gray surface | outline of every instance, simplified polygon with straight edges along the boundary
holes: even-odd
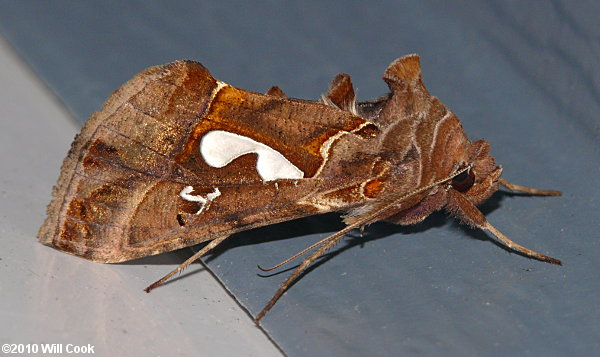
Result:
[[[45,208],[58,168],[77,129],[71,117],[44,86],[12,52],[0,37],[0,105],[2,116],[0,128],[0,159],[3,167],[0,176],[0,235],[3,243],[0,252],[0,344],[35,344],[39,350],[36,355],[43,355],[41,344],[62,344],[66,356],[67,344],[92,345],[96,356],[196,356],[200,354],[214,356],[248,355],[257,356],[281,356],[280,352],[262,331],[254,325],[246,313],[207,270],[197,268],[192,278],[179,280],[177,294],[170,293],[168,289],[157,290],[151,297],[142,291],[146,285],[190,255],[185,252],[136,261],[130,264],[110,265],[95,264],[58,252],[36,243],[35,234],[45,215]]]
[[[70,2],[34,3],[2,2],[0,29],[80,119],[97,109],[109,93],[144,67],[182,58],[198,59],[218,78],[242,88],[263,91],[277,83],[290,97],[317,98],[337,72],[351,73],[360,98],[376,97],[387,90],[380,77],[389,62],[405,53],[420,53],[427,88],[458,115],[470,137],[489,139],[494,157],[505,169],[504,177],[516,183],[565,191],[562,198],[532,198],[497,194],[482,209],[492,223],[509,237],[530,248],[563,259],[564,267],[552,266],[511,254],[492,243],[484,233],[468,230],[437,214],[416,227],[403,228],[385,224],[372,225],[364,238],[350,238],[324,263],[299,280],[263,320],[263,326],[288,355],[511,355],[586,356],[600,352],[600,245],[599,238],[600,162],[599,27],[597,2],[491,2],[413,2],[368,4],[359,2],[337,6],[327,3],[251,5],[242,2],[217,5],[203,5],[181,2],[74,3]],[[258,278],[255,264],[268,265],[285,258],[341,226],[336,216],[328,215],[242,233],[208,259],[211,268],[251,313],[256,314],[287,274]],[[185,291],[181,284],[196,280],[194,275],[160,290],[174,297]]]

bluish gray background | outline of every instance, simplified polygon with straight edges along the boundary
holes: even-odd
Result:
[[[400,227],[382,223],[369,226],[365,237],[351,236],[289,290],[262,322],[264,328],[288,355],[460,355],[587,356],[600,353],[600,244],[599,240],[600,160],[600,3],[592,1],[511,1],[447,2],[443,1],[359,2],[250,3],[242,1],[221,3],[121,1],[85,2],[58,1],[48,2],[1,1],[0,6],[0,30],[80,121],[96,110],[113,90],[145,67],[185,58],[201,61],[218,79],[248,90],[264,91],[276,83],[291,97],[315,99],[326,90],[331,78],[339,72],[350,73],[361,100],[378,96],[388,90],[380,77],[391,60],[408,53],[420,53],[426,87],[458,115],[471,139],[487,138],[507,180],[526,185],[563,190],[562,198],[535,198],[499,193],[481,208],[493,224],[510,238],[534,250],[562,259],[564,267],[553,266],[511,254],[494,244],[486,233],[469,230],[438,213],[415,227]],[[289,272],[260,278],[255,264],[272,265],[343,226],[336,215],[325,215],[241,233],[207,259],[212,270],[252,314],[257,314]],[[177,295],[177,282],[165,288]]]

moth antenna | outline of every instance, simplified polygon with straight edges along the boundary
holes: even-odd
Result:
[[[416,194],[418,194],[429,189],[447,181],[451,179],[472,168],[472,165],[468,165],[463,168],[443,178],[423,187],[414,190],[405,194],[399,193],[390,196],[386,201],[387,203],[375,210],[376,214],[373,215],[373,218],[376,218],[395,205],[400,202]],[[353,217],[355,216],[350,217],[346,216],[345,222],[353,225],[359,222],[363,222],[363,226],[371,223],[375,221],[363,221],[364,214],[359,216]]]
[[[492,234],[498,238],[504,245],[511,249],[533,258],[553,264],[562,265],[562,262],[559,260],[536,252],[518,244],[509,239],[488,222],[486,221],[485,225],[482,228],[489,230]]]
[[[499,178],[499,182],[505,187],[510,190],[523,193],[535,195],[550,196],[560,196],[563,194],[559,191],[551,190],[541,190],[524,186],[519,185],[511,183],[506,180],[502,178]]]
[[[257,316],[254,320],[257,324],[274,305],[287,289],[295,280],[308,266],[322,255],[340,240],[343,238],[346,233],[359,226],[360,225],[355,223],[350,225],[322,240],[324,243],[321,247],[304,260],[296,269],[281,285],[269,302]]]
[[[325,243],[333,237],[329,236],[319,241],[297,253],[291,257],[270,268],[263,268],[259,265],[256,266],[262,271],[266,272],[274,270],[294,260],[303,255],[309,251]],[[422,191],[432,187],[438,184],[446,181],[452,178],[469,169],[468,167],[448,177],[441,180],[437,181],[430,185],[421,189],[416,190],[393,202],[396,203]],[[364,233],[365,227],[367,223],[366,223],[356,227],[359,228],[361,237]],[[356,225],[356,222],[352,223]]]
[[[287,264],[292,261],[303,255],[309,251],[321,245],[331,238],[330,236],[327,237],[317,242],[297,253],[291,257],[281,262],[276,265],[269,268],[263,268],[259,265],[256,266],[261,270],[261,271],[268,272],[276,269],[282,266]]]
[[[431,184],[402,195],[382,207],[381,207],[361,216],[356,220],[337,232],[312,245],[315,246],[321,245],[321,247],[305,259],[288,278],[284,281],[265,307],[254,319],[257,324],[273,306],[288,288],[295,280],[307,267],[341,240],[346,234],[352,230],[366,225],[373,221],[392,207],[402,201],[412,196],[451,179],[454,177],[471,168],[471,166],[467,166],[442,179],[438,180]],[[312,246],[304,250],[309,251]]]
[[[173,276],[178,273],[179,273],[192,263],[213,249],[227,238],[230,236],[223,236],[225,237],[220,237],[213,240],[203,248],[185,261],[176,268],[166,275],[143,290],[148,293],[157,287],[161,285]]]

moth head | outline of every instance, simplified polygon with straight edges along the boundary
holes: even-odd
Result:
[[[459,192],[473,204],[477,204],[481,203],[491,196],[499,188],[499,179],[502,171],[501,167],[497,166],[493,157],[489,156],[489,144],[484,140],[480,140],[470,144],[467,153],[467,160],[459,169],[468,166],[469,168],[453,178],[449,182],[450,188]]]

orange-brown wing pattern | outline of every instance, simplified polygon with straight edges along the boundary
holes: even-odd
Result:
[[[102,262],[118,262],[168,251],[254,227],[335,209],[361,198],[355,195],[344,201],[322,204],[310,199],[312,193],[329,194],[346,186],[356,186],[370,174],[371,166],[365,174],[332,172],[326,163],[328,156],[344,156],[332,149],[332,142],[346,141],[360,145],[373,136],[361,133],[370,123],[352,113],[316,102],[289,99],[279,95],[265,95],[241,90],[215,80],[202,65],[190,61],[181,61],[144,70],[107,99],[102,111],[91,117],[75,140],[65,161],[48,210],[48,217],[38,233],[42,243],[75,255]],[[219,167],[209,164],[210,160],[245,146],[250,148]],[[261,176],[260,158],[265,164],[276,167],[268,180]],[[281,165],[293,167],[301,174],[289,177],[279,171]],[[202,142],[211,131],[215,140]],[[208,154],[200,151],[202,145],[207,146]]]

